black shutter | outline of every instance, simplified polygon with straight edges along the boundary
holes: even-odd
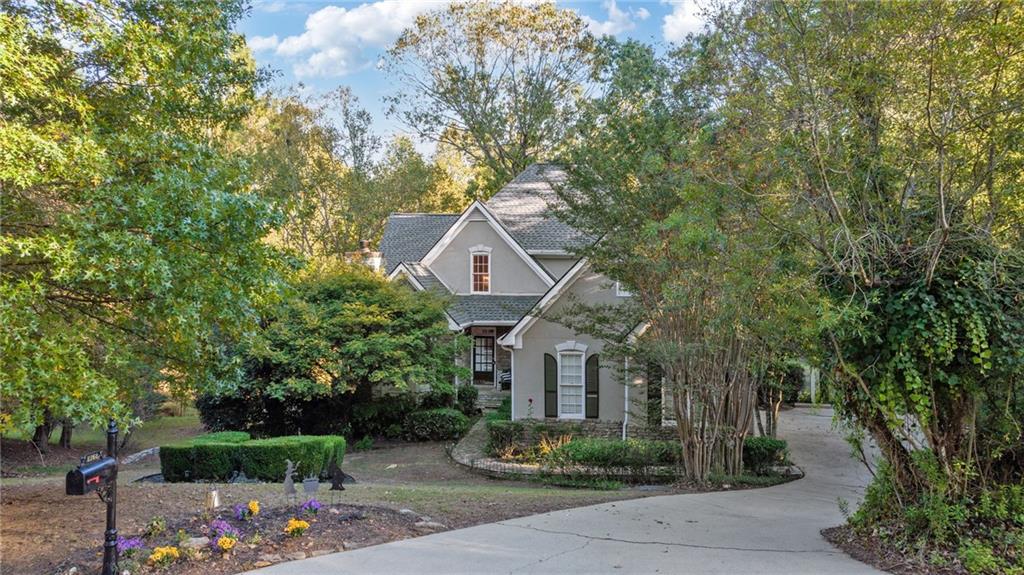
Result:
[[[544,354],[544,417],[558,417],[557,391],[557,364],[555,358],[549,354]]]
[[[647,413],[648,425],[655,426],[660,426],[662,422],[662,387],[663,373],[661,367],[654,363],[648,364],[647,375]]]
[[[599,405],[599,389],[600,385],[599,376],[600,371],[598,354],[593,354],[586,360],[585,379],[585,410],[586,418],[597,418]]]

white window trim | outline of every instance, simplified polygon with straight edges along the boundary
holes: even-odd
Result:
[[[482,245],[479,245],[469,248],[469,294],[490,294],[493,282],[492,265],[491,252],[492,254],[492,248]],[[488,288],[486,291],[480,290],[475,290],[474,285],[474,271],[473,260],[476,255],[487,255],[487,264]]]
[[[620,281],[615,281],[615,291],[617,297],[631,297],[633,293],[623,288]]]
[[[677,422],[674,417],[674,409],[674,405],[668,406],[672,409],[666,409],[666,386],[667,384],[666,379],[663,375],[660,389],[661,397],[661,425],[664,427],[677,427]],[[673,414],[672,416],[667,415],[669,413]]]
[[[557,379],[557,392],[558,414],[558,419],[585,419],[586,413],[586,353],[588,346],[580,342],[574,340],[570,340],[556,346],[557,369],[556,373]],[[580,383],[582,402],[580,413],[576,414],[569,414],[563,413],[562,396],[562,387],[563,389],[562,377],[563,357],[567,355],[575,355],[580,357],[581,365],[581,374],[582,378]]]

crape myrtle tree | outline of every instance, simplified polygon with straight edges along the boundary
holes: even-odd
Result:
[[[1024,9],[1019,2],[889,3],[748,2],[719,13],[708,53],[727,126],[722,132],[721,149],[736,169],[721,181],[739,192],[788,206],[781,212],[764,214],[767,222],[798,237],[816,259],[816,277],[823,296],[823,339],[834,364],[835,405],[840,416],[870,435],[885,457],[885,467],[859,516],[869,522],[895,520],[893,533],[905,539],[969,545],[970,530],[986,524],[991,573],[1020,560],[1022,495],[1018,489],[1024,475],[1024,247],[1021,234],[1024,226]]]
[[[657,58],[650,47],[631,42],[621,44],[610,41],[603,44],[601,82],[605,92],[583,110],[575,145],[568,157],[570,184],[557,190],[566,205],[559,217],[600,240],[580,251],[597,270],[622,283],[633,295],[625,311],[578,304],[560,320],[610,341],[609,348],[639,367],[651,362],[659,367],[683,448],[684,470],[690,480],[706,483],[713,469],[735,474],[742,470],[742,440],[752,432],[757,389],[773,361],[794,347],[801,331],[790,328],[807,308],[799,273],[805,263],[790,249],[794,242],[774,236],[757,215],[758,204],[707,177],[705,162],[716,137],[718,119],[706,93],[690,86],[700,86],[699,68],[693,65],[694,49],[669,59]],[[638,346],[623,337],[635,324],[649,324]]]
[[[45,444],[46,425],[58,420],[98,422],[109,416],[127,420],[129,404],[150,384],[188,386],[204,384],[223,366],[219,337],[244,335],[255,324],[257,309],[278,294],[277,252],[261,240],[280,221],[272,207],[249,189],[246,163],[224,151],[219,139],[246,115],[261,75],[240,56],[244,41],[232,29],[245,10],[241,2],[198,3],[105,1],[84,3],[44,0],[36,2],[0,1],[0,326],[0,431],[43,425],[36,438]]]
[[[594,57],[594,40],[584,20],[573,10],[556,8],[554,2],[524,3],[509,1],[458,2],[421,15],[411,27],[405,30],[384,58],[385,71],[397,82],[398,90],[388,98],[391,111],[422,138],[459,150],[473,164],[487,169],[478,195],[485,199],[532,163],[549,158],[562,145],[575,117],[578,103],[584,97]]]
[[[443,387],[452,383],[456,375],[465,377],[469,372],[456,366],[452,359],[468,348],[468,339],[449,330],[445,312],[448,301],[431,292],[417,292],[402,283],[391,282],[363,265],[333,263],[318,270],[304,269],[294,281],[294,295],[267,312],[257,334],[234,348],[242,364],[242,376],[198,397],[197,404],[204,424],[211,429],[243,429],[262,435],[349,433],[353,408],[370,400],[375,392],[417,391],[422,386]]]

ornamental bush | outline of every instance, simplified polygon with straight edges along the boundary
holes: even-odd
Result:
[[[523,442],[525,435],[525,428],[522,422],[497,419],[488,419],[486,423],[486,429],[488,434],[487,453],[496,456],[500,456],[507,453],[518,446]]]
[[[438,408],[434,409],[416,411],[408,415],[404,423],[406,437],[411,440],[441,440],[458,438],[468,430],[469,424],[469,418],[461,412],[451,408]]]
[[[545,457],[546,464],[569,476],[579,475],[594,476],[609,478],[626,476],[631,481],[650,481],[674,476],[674,471],[666,468],[674,468],[678,466],[681,458],[681,448],[678,442],[671,441],[634,439],[616,440],[589,438],[578,438],[559,446]]]
[[[743,459],[744,465],[748,470],[757,475],[764,475],[768,473],[771,467],[785,463],[787,453],[787,442],[779,439],[763,436],[747,437],[744,442],[743,451]]]
[[[166,481],[173,482],[203,480],[226,480],[240,470],[249,478],[267,481],[282,481],[286,468],[286,459],[297,464],[296,479],[313,475],[323,477],[333,460],[340,465],[345,453],[346,443],[342,436],[287,436],[267,439],[238,441],[242,435],[224,435],[229,441],[216,441],[204,436],[185,442],[160,447],[161,471]]]

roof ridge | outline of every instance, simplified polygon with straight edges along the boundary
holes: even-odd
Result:
[[[459,213],[428,212],[391,212],[388,217],[395,216],[458,216],[461,214]]]

